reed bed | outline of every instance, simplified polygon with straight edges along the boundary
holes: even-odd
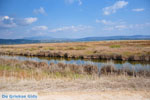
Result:
[[[136,71],[133,66],[131,70],[129,67],[125,67],[121,69],[116,69],[115,66],[107,65],[105,65],[101,67],[103,68],[100,69],[100,75],[121,75],[128,76],[139,77],[143,76],[144,77],[150,77],[150,70],[140,70]]]
[[[44,62],[26,61],[21,61],[17,60],[7,59],[0,58],[0,76],[3,77],[9,77],[11,76],[21,78],[33,78],[37,79],[50,78],[66,78],[64,77],[73,78],[83,78],[84,76],[93,77],[98,77],[96,78],[103,76],[117,76],[121,75],[125,76],[142,77],[150,77],[150,70],[141,70],[137,71],[133,69],[129,69],[129,67],[125,67],[121,69],[117,69],[113,64],[114,63],[109,63],[104,65],[100,68],[99,69],[96,65],[88,64],[83,65],[71,64],[66,64],[62,62],[57,64],[52,63],[48,64]]]

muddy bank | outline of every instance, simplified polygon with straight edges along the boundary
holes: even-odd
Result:
[[[115,60],[130,61],[150,61],[150,55],[135,55],[125,56],[116,54],[108,55],[96,54],[98,55],[94,54],[96,55],[80,55],[76,54],[78,55],[73,55],[68,53],[58,52],[42,51],[34,53],[32,52],[0,52],[0,55],[15,55],[26,56],[30,56],[45,57],[51,57],[66,58],[73,58],[88,59],[93,59],[108,60]]]

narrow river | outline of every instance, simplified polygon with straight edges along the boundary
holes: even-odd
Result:
[[[150,70],[150,62],[146,62],[132,61],[133,62],[125,61],[118,61],[114,60],[116,61],[111,60],[107,61],[108,60],[97,60],[81,59],[70,59],[58,58],[42,57],[34,57],[18,56],[12,56],[4,55],[0,55],[0,58],[11,59],[15,59],[23,61],[27,60],[31,61],[44,62],[49,63],[47,64],[54,63],[59,63],[59,62],[67,64],[92,64],[98,66],[100,69],[101,67],[101,66],[110,64],[115,66],[118,69],[120,69],[124,67],[128,67],[129,69],[133,69],[138,71],[139,70]]]

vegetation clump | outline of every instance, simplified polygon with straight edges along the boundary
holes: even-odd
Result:
[[[110,48],[120,48],[122,46],[118,45],[111,45]]]
[[[141,77],[150,77],[150,70],[141,70],[137,71],[133,69],[129,69],[129,67],[125,67],[121,69],[116,68],[112,63],[101,66],[101,68],[99,68],[95,65],[89,64],[82,65],[72,64],[58,63],[56,64],[52,63],[48,64],[45,62],[26,61],[12,60],[4,59],[0,58],[0,70],[2,73],[0,74],[4,74],[6,71],[10,76],[10,73],[16,72],[23,73],[23,74],[27,73],[28,76],[38,76],[42,77],[42,75],[46,76],[47,77],[52,77],[53,75],[56,76],[67,77],[88,76],[86,75],[94,76],[98,76],[96,77],[103,75],[107,75],[105,76],[112,75],[122,75],[126,76]],[[29,74],[30,72],[30,75],[28,75]],[[20,73],[19,75],[21,75]]]

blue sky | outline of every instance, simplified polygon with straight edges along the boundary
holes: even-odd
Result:
[[[79,38],[88,37],[115,36],[120,35],[118,36],[139,35],[150,35],[150,0],[0,0],[0,38],[13,38],[11,39],[19,38],[37,36],[46,36],[58,38]]]

